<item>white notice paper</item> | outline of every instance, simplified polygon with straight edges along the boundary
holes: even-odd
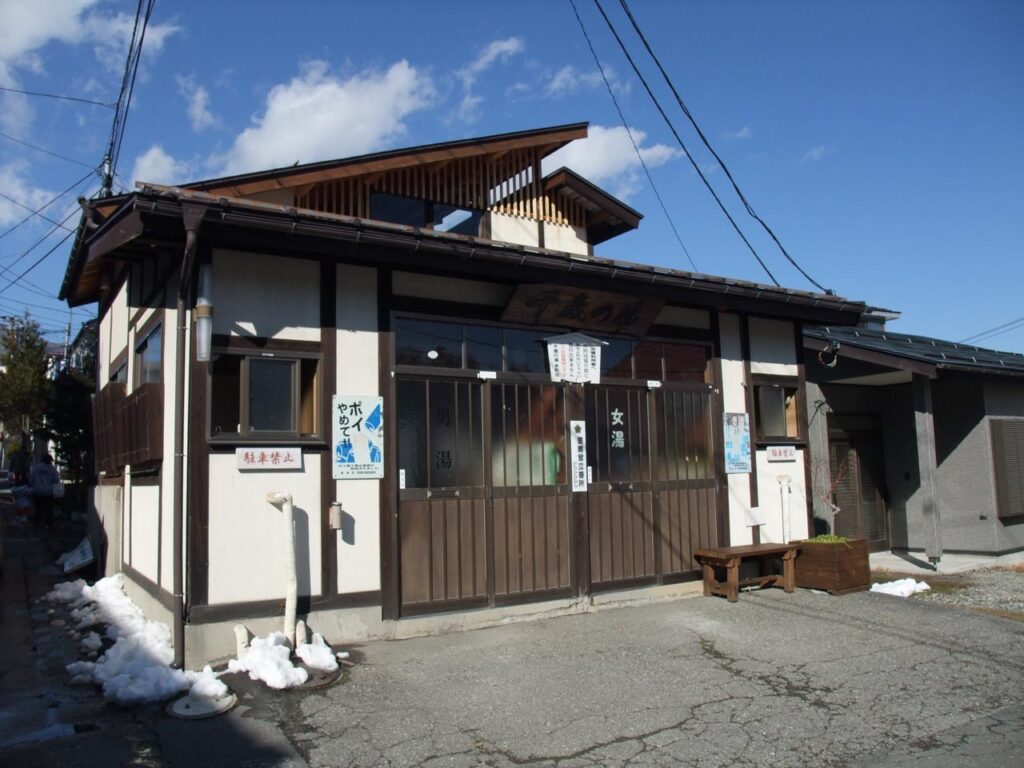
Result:
[[[570,425],[570,432],[571,440],[570,447],[572,492],[587,492],[588,472],[586,457],[586,441],[585,422],[581,420],[571,420]]]

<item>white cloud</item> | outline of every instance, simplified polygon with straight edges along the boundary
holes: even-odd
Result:
[[[606,187],[616,197],[627,198],[641,188],[642,167],[628,135],[624,127],[606,127],[595,125],[590,127],[588,137],[571,143],[544,159],[542,171],[546,174],[562,166],[566,166],[596,184]],[[644,145],[648,134],[642,130],[631,128],[631,133],[648,168],[657,167],[683,156],[682,151],[663,144]]]
[[[127,13],[110,14],[94,8],[101,0],[49,0],[45,4],[35,0],[4,0],[1,11],[3,32],[0,36],[0,85],[19,88],[18,71],[26,71],[38,74],[45,72],[45,63],[39,51],[52,41],[73,45],[92,44],[98,59],[114,72],[122,70],[135,16]],[[0,122],[8,132],[26,134],[34,114],[25,97],[17,94],[0,93]],[[179,29],[175,24],[151,24],[147,28],[143,50],[145,58],[159,53],[168,37]]]
[[[132,184],[136,182],[145,182],[170,185],[186,182],[192,171],[192,164],[186,161],[178,160],[164,150],[160,144],[155,144],[136,158],[131,174]]]
[[[0,191],[22,204],[18,205],[5,197],[0,197],[0,226],[5,228],[25,218],[30,212],[24,206],[32,210],[40,208],[52,199],[55,195],[50,191],[35,187],[25,178],[25,164],[16,162],[0,166]]]
[[[831,148],[830,148],[825,145],[820,145],[808,149],[803,155],[801,159],[801,163],[816,162],[820,160],[832,152]]]
[[[604,80],[600,71],[596,70],[584,72],[571,65],[566,65],[555,72],[545,85],[544,92],[546,96],[556,98],[565,96],[576,92],[582,89],[593,89],[604,85]],[[604,66],[604,73],[613,91],[621,95],[630,92],[630,84],[619,80],[616,72],[610,67]]]
[[[753,136],[752,130],[749,126],[745,126],[737,130],[724,132],[725,138],[729,140],[742,140],[751,139]]]
[[[477,117],[477,109],[484,99],[473,92],[476,81],[481,74],[498,62],[504,62],[513,56],[521,53],[525,48],[525,44],[521,37],[510,37],[502,40],[495,40],[486,45],[472,62],[455,73],[461,82],[463,90],[463,97],[455,115],[463,121],[470,122]]]
[[[191,125],[194,131],[200,132],[207,128],[214,127],[220,125],[220,119],[210,111],[209,106],[210,97],[206,88],[198,84],[193,77],[176,76],[180,94],[186,99],[187,106],[186,110]]]
[[[432,80],[403,59],[384,71],[368,70],[343,80],[330,74],[326,62],[315,61],[306,65],[298,76],[287,83],[277,85],[269,92],[263,114],[255,117],[252,125],[237,136],[232,147],[221,157],[212,158],[212,163],[225,173],[231,174],[361,154],[380,149],[406,132],[405,117],[431,104],[435,91]]]

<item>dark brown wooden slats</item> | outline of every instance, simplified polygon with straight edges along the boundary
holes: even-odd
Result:
[[[436,605],[486,596],[486,506],[483,488],[484,481],[480,385],[474,382],[403,380],[398,405],[400,463],[409,455],[409,442],[413,453],[422,453],[427,461],[402,467],[407,477],[407,487],[399,492],[399,526],[401,573],[401,602],[403,606]]]
[[[653,489],[650,480],[650,458],[647,391],[595,387],[587,393],[587,420],[589,459],[593,475],[589,492],[591,583],[598,587],[616,582],[652,579],[656,576],[654,549],[655,538]]]
[[[1024,517],[1024,421],[1000,418],[993,418],[990,422],[998,517],[1002,519]]]
[[[654,396],[657,419],[657,437],[654,450],[655,485],[657,489],[662,575],[682,574],[697,570],[699,566],[692,554],[699,549],[718,546],[716,479],[713,458],[711,393],[666,389],[657,391]]]
[[[833,503],[840,508],[834,520],[834,533],[852,539],[865,538],[875,551],[888,543],[887,514],[884,492],[884,475],[881,438],[877,432],[851,432],[848,439],[830,441],[830,469],[834,484]]]
[[[163,458],[163,385],[156,383],[139,385],[131,394],[125,395],[125,385],[113,382],[108,384],[96,395],[93,404],[94,441],[97,470],[110,473],[119,472],[126,464],[136,465],[158,461]]]
[[[565,438],[565,413],[564,390],[556,385],[509,385],[491,385],[491,435],[493,514],[494,592],[497,597],[528,594],[568,588],[570,584],[571,553],[570,520],[571,515],[564,444]]]

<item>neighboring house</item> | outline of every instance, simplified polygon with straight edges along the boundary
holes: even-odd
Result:
[[[804,328],[811,451],[815,458],[815,527],[831,530],[831,501],[841,509],[835,520],[836,533],[869,538],[872,548],[919,551],[935,561],[945,552],[997,555],[1024,549],[1024,356],[887,330],[875,321],[874,327],[846,328]],[[894,319],[895,314],[868,313],[867,320]]]
[[[801,326],[855,324],[866,307],[846,299],[593,257],[593,246],[637,226],[641,215],[568,169],[541,175],[541,159],[588,132],[585,123],[452,142],[199,182],[176,188],[142,184],[136,193],[94,201],[84,213],[61,293],[72,306],[99,301],[96,506],[112,543],[106,567],[124,571],[128,591],[149,615],[174,626],[176,651],[191,665],[234,652],[233,624],[242,621],[259,633],[277,625],[285,589],[282,514],[265,499],[270,491],[294,496],[301,612],[334,642],[434,631],[462,623],[453,611],[482,622],[529,610],[580,610],[596,592],[698,579],[696,548],[752,541],[750,507],[760,507],[765,540],[806,536],[809,520]],[[548,362],[553,337],[577,331],[602,340],[599,383],[553,382]],[[742,429],[746,414],[754,425],[753,452],[744,468]],[[727,474],[722,417],[727,412],[734,443]],[[589,365],[567,352],[557,365]]]
[[[99,320],[94,318],[83,323],[70,346],[68,365],[69,369],[90,379],[94,379],[96,375],[96,364]]]

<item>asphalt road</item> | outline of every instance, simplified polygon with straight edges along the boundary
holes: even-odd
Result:
[[[767,589],[730,604],[719,598],[698,598],[446,636],[369,645],[361,649],[362,662],[345,682],[316,694],[278,698],[275,707],[291,744],[313,766],[503,766],[526,765],[591,766],[648,765],[681,766],[1024,765],[1024,624],[932,605],[866,593],[836,598],[800,591],[792,595]]]
[[[407,641],[375,643],[352,649],[356,664],[341,683],[315,691],[273,692],[238,675],[225,678],[240,693],[240,706],[224,717],[196,722],[171,720],[156,706],[124,710],[104,704],[92,689],[68,688],[63,666],[76,652],[76,644],[34,597],[46,590],[46,558],[26,550],[4,566],[4,632],[6,646],[26,654],[0,666],[0,733],[15,737],[0,743],[0,764],[7,766],[243,766],[250,768],[318,766],[625,766],[885,766],[891,768],[1024,766],[1024,624],[940,605],[864,593],[838,598],[799,591],[789,596],[777,589],[743,595],[735,605],[718,598],[694,598]]]

